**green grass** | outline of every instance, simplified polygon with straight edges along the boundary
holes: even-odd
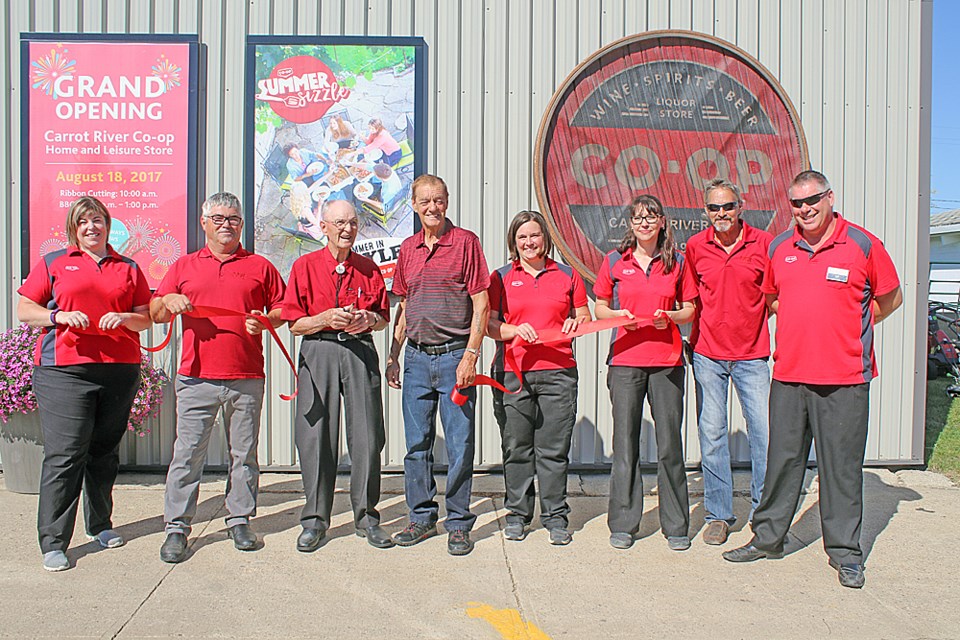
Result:
[[[925,447],[925,461],[929,469],[943,473],[955,482],[960,482],[960,398],[950,398],[945,391],[954,381],[948,377],[942,377],[927,383]]]

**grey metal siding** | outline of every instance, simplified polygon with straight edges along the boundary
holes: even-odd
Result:
[[[19,33],[29,31],[140,33],[198,33],[208,52],[204,189],[243,192],[242,110],[244,45],[246,34],[413,35],[425,37],[429,47],[429,170],[446,178],[451,190],[450,218],[480,235],[491,269],[506,262],[505,228],[513,212],[537,207],[532,178],[532,155],[540,118],[553,92],[579,61],[605,44],[634,33],[656,29],[691,29],[723,38],[758,58],[778,79],[800,112],[813,166],[830,176],[838,196],[838,209],[885,240],[904,282],[905,307],[877,329],[881,376],[873,388],[867,459],[874,463],[915,463],[923,459],[924,337],[923,316],[927,291],[931,0],[274,0],[11,0],[0,11],[0,32],[4,55],[0,127],[5,143],[0,151],[0,202],[7,213],[0,226],[5,251],[0,259],[0,327],[9,328],[15,321],[15,291],[20,282],[20,91]],[[580,375],[579,415],[571,454],[575,465],[606,464],[611,453],[611,411],[605,382],[608,335],[602,334],[576,344]],[[276,396],[291,387],[292,377],[277,349],[268,352],[268,397],[263,414],[260,453],[263,466],[284,467],[296,465],[291,406]],[[165,465],[169,460],[176,423],[172,397],[145,438],[126,440],[122,461],[129,465]],[[480,393],[477,464],[494,465],[500,461],[499,437],[488,389]],[[399,468],[404,454],[399,391],[388,390],[384,399],[388,429],[384,464]],[[688,463],[699,461],[692,378],[689,374],[685,440]],[[730,412],[736,461],[748,461],[743,419],[734,400]],[[212,441],[209,462],[223,465],[227,455],[219,432]],[[642,448],[644,460],[655,461],[655,444],[644,429]],[[173,374],[176,368],[175,349],[154,357]],[[376,338],[381,354],[387,353],[387,332]],[[152,329],[150,341],[161,340],[164,327]],[[488,364],[494,350],[488,342],[483,361]],[[283,329],[290,350],[297,342]]]

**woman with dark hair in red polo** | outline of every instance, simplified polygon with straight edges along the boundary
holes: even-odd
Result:
[[[639,449],[644,397],[648,399],[653,417],[658,455],[658,486],[661,529],[672,550],[681,551],[690,547],[688,499],[681,435],[685,370],[679,352],[675,325],[692,322],[697,291],[693,277],[675,246],[671,224],[660,201],[650,194],[635,197],[626,212],[630,226],[618,249],[607,254],[594,285],[597,318],[622,317],[652,319],[652,325],[644,323],[616,328],[608,357],[608,386],[613,407],[613,463],[611,473],[608,519],[611,545],[619,550],[631,547],[639,528],[643,507],[643,491]]]
[[[533,211],[522,211],[515,216],[509,227],[507,239],[511,262],[492,273],[489,294],[491,310],[487,334],[499,341],[492,374],[509,389],[516,389],[519,381],[514,373],[504,371],[504,345],[518,336],[522,339],[513,349],[523,380],[518,394],[508,394],[494,390],[494,410],[501,432],[507,516],[504,537],[509,540],[523,540],[534,515],[535,498],[534,475],[539,478],[541,518],[552,545],[567,545],[573,539],[567,528],[570,509],[567,503],[566,482],[568,457],[576,414],[578,373],[570,341],[545,345],[533,344],[538,338],[538,330],[559,329],[567,334],[590,317],[584,283],[574,270],[551,259],[552,244],[543,215]]]
[[[140,352],[138,333],[151,325],[148,310],[150,291],[145,277],[134,261],[119,254],[107,243],[112,218],[102,203],[93,197],[82,197],[72,204],[65,224],[70,247],[43,256],[19,290],[18,319],[28,325],[45,329],[38,345],[32,380],[40,415],[44,446],[38,513],[39,541],[46,571],[63,571],[71,566],[65,553],[72,537],[82,488],[86,534],[106,549],[124,545],[124,540],[112,527],[112,491],[119,465],[118,446],[128,424],[130,410],[139,386]]]

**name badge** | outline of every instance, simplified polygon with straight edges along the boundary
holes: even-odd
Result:
[[[829,281],[844,283],[848,282],[849,270],[835,267],[828,267],[827,271],[826,278]]]

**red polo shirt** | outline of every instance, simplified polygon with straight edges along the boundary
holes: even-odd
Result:
[[[534,277],[524,270],[519,260],[504,266],[492,273],[489,293],[491,314],[497,314],[501,321],[514,325],[528,323],[537,330],[561,328],[566,319],[573,316],[573,309],[587,306],[586,290],[582,278],[571,268],[547,257],[544,269]],[[536,371],[572,368],[576,366],[571,347],[571,341],[547,345],[531,344],[520,341],[514,351],[521,371]],[[504,343],[499,340],[493,366],[494,371],[503,371]]]
[[[131,312],[135,307],[149,305],[150,291],[146,279],[134,260],[119,254],[108,245],[108,255],[98,261],[77,247],[72,247],[45,255],[33,268],[18,293],[42,306],[63,311],[82,311],[88,316],[92,330],[96,329],[102,316],[109,312]],[[65,325],[45,328],[38,342],[34,363],[43,366],[61,366],[96,363],[113,363],[140,364],[139,334],[125,328],[120,329],[127,337],[107,334],[70,330],[77,340],[63,341],[68,331]]]
[[[637,318],[650,318],[657,309],[673,310],[678,302],[695,300],[697,296],[696,284],[683,256],[678,251],[676,263],[670,273],[664,273],[662,260],[659,255],[655,256],[645,272],[634,258],[632,250],[621,255],[617,250],[608,253],[598,273],[594,291],[597,297],[609,300],[611,309],[629,309]],[[607,364],[617,366],[654,367],[678,366],[683,361],[678,357],[672,357],[672,329],[659,330],[649,326],[630,331],[621,326],[614,329]]]
[[[155,296],[178,293],[186,296],[193,305],[218,307],[235,311],[249,312],[253,310],[270,311],[281,306],[285,285],[277,269],[264,258],[240,248],[222,263],[205,247],[200,250],[182,257],[173,264],[156,291]],[[244,317],[193,318],[185,315],[180,318],[183,324],[182,353],[179,375],[210,379],[237,379],[264,378],[263,335],[253,336],[246,332]]]
[[[404,309],[406,326],[406,336],[417,343],[434,345],[469,336],[473,309],[471,296],[489,289],[489,271],[478,237],[473,233],[446,221],[446,230],[431,249],[426,247],[423,230],[405,240],[400,247],[392,289],[393,293],[406,298]]]
[[[324,248],[300,257],[293,263],[283,302],[282,319],[292,322],[304,317],[316,315],[332,308],[356,305],[356,309],[371,310],[389,321],[389,300],[382,275],[375,262],[352,251],[344,262],[344,274],[336,274],[337,263],[329,249]]]
[[[831,238],[814,253],[796,228],[784,232],[773,240],[769,248],[770,261],[763,284],[763,292],[779,296],[773,376],[777,381],[825,385],[850,385],[868,382],[878,374],[874,353],[873,298],[893,292],[900,284],[895,267],[881,241],[869,232],[837,215],[837,225]]]
[[[768,260],[767,252],[773,235],[743,223],[742,238],[729,254],[716,240],[715,229],[711,226],[688,239],[685,251],[689,269],[697,284],[699,295],[690,340],[695,352],[715,360],[746,360],[770,357],[770,341],[765,300],[761,287]]]

